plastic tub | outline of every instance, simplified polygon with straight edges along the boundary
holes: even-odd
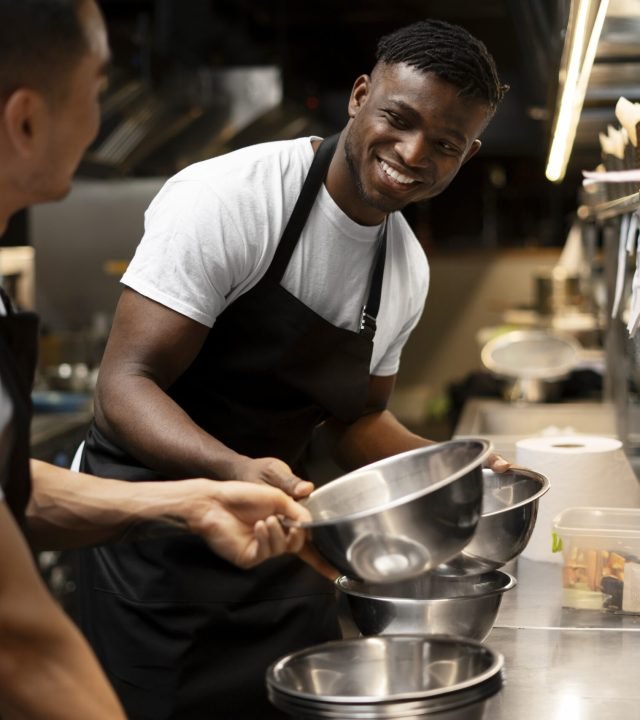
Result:
[[[563,552],[563,606],[568,607],[640,614],[640,509],[592,507],[570,507],[558,514],[553,521],[554,552]]]

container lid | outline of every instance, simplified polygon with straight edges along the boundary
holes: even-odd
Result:
[[[640,508],[574,507],[570,507],[559,513],[553,520],[553,526],[556,533],[565,536],[611,537],[640,540]]]

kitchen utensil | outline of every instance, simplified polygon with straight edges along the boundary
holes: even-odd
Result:
[[[303,503],[312,514],[312,521],[307,523],[283,522],[308,529],[314,545],[329,563],[347,576],[375,582],[391,582],[417,576],[458,555],[471,539],[478,523],[482,501],[482,464],[491,452],[491,443],[482,439],[466,438],[436,444],[384,459],[336,479],[312,493]]]
[[[297,718],[334,718],[344,720],[359,718],[412,718],[436,715],[437,719],[460,717],[470,720],[482,718],[483,702],[502,687],[503,656],[475,641],[447,636],[397,635],[329,642],[294,653],[277,661],[268,669],[266,677],[269,698],[275,706]],[[462,715],[455,715],[456,710],[464,711]]]
[[[343,637],[413,633],[447,634],[479,640],[485,639],[493,627],[504,592],[514,587],[516,582],[512,576],[500,570],[495,570],[484,574],[455,577],[440,576],[433,573],[426,573],[418,578],[398,583],[380,585],[365,583],[342,577],[336,581],[339,615]]]
[[[538,514],[538,504],[541,497],[549,490],[550,484],[546,477],[532,470],[515,466],[506,472],[496,473],[489,469],[483,469],[483,499],[481,516],[474,536],[459,556],[440,566],[434,571],[442,575],[464,575],[487,572],[501,567],[518,556],[525,548],[533,532]]]
[[[535,278],[536,302],[536,308],[539,313],[547,315],[570,310],[583,310],[586,300],[582,288],[582,280],[579,275],[573,274],[563,267],[556,266],[547,270],[542,270],[536,273]]]
[[[554,387],[553,383],[566,377],[578,363],[581,346],[573,336],[551,329],[513,330],[497,336],[487,342],[481,350],[481,359],[485,367],[495,375],[511,379],[512,383],[506,392],[507,399],[537,402],[549,399],[549,392]]]

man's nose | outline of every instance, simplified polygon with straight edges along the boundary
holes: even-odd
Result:
[[[416,132],[406,135],[400,142],[396,143],[396,151],[404,163],[408,167],[427,167],[430,163],[428,144],[421,133]]]

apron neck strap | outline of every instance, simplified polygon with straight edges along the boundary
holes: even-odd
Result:
[[[326,176],[340,136],[336,134],[322,141],[317,149],[293,211],[286,226],[266,275],[270,280],[280,283],[314,203],[318,192]],[[359,332],[371,340],[375,334],[377,314],[379,310],[386,254],[387,234],[387,220],[385,219],[381,237],[377,251],[367,299],[360,316]]]
[[[382,234],[377,251],[371,279],[368,297],[365,304],[362,308],[359,329],[360,333],[372,339],[376,331],[376,320],[380,305],[382,287],[386,255],[387,237],[387,218],[385,218]]]
[[[339,139],[339,133],[322,141],[316,151],[310,168],[291,216],[284,231],[271,264],[266,274],[271,279],[277,282],[281,281],[313,205],[317,194],[325,178]]]

